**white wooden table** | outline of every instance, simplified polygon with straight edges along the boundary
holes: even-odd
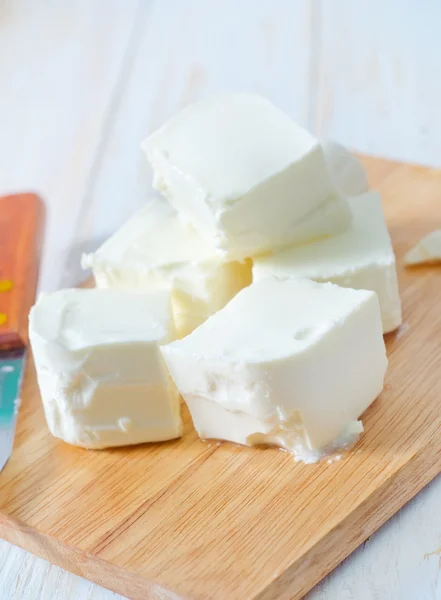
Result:
[[[216,91],[245,90],[261,92],[319,136],[332,137],[360,151],[439,167],[441,159],[441,6],[440,0],[309,0],[75,0],[0,0],[0,193],[31,189],[42,193],[48,205],[48,228],[41,275],[41,289],[50,290],[77,283],[83,276],[78,264],[81,251],[94,248],[147,198],[151,175],[139,150],[139,141],[185,103]],[[307,596],[311,600],[425,600],[441,598],[441,479],[436,480]],[[95,600],[121,597],[72,575],[0,540],[0,600]]]

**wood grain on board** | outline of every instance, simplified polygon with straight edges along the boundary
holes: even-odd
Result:
[[[424,486],[441,470],[440,354],[441,316],[439,309],[440,270],[425,268],[405,270],[402,265],[403,253],[433,226],[441,192],[441,172],[368,158],[364,160],[373,185],[381,188],[386,216],[397,255],[405,325],[397,332],[385,336],[390,363],[384,391],[364,415],[365,434],[355,448],[341,460],[310,465],[295,463],[289,455],[274,449],[254,449],[199,441],[185,411],[185,436],[180,440],[161,444],[95,452],[71,447],[51,437],[45,424],[32,364],[27,371],[14,452],[1,477],[0,498],[0,536],[53,562],[131,598],[257,599],[300,598]]]

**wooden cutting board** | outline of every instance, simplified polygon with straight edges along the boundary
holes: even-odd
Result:
[[[136,600],[189,598],[201,600],[293,599],[301,597],[441,471],[441,267],[403,269],[402,258],[406,250],[428,231],[441,226],[441,172],[366,157],[365,162],[373,187],[380,187],[397,257],[405,325],[385,338],[390,361],[385,390],[364,415],[365,433],[355,448],[340,460],[310,465],[295,463],[290,455],[276,449],[253,449],[199,441],[185,410],[185,435],[180,441],[105,451],[87,451],[62,443],[49,435],[40,403],[33,364],[29,364],[23,390],[23,401],[13,456],[0,477],[0,536],[58,565]]]

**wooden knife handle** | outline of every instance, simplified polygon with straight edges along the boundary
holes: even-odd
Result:
[[[18,348],[28,344],[28,313],[35,300],[41,249],[43,237],[44,217],[44,205],[41,199],[35,194],[28,193],[0,197],[0,349]]]

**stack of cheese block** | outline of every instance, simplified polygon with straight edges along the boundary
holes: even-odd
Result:
[[[94,448],[172,439],[181,435],[180,395],[186,400],[198,435],[247,445],[266,444],[282,447],[303,461],[313,460],[354,440],[363,429],[359,417],[382,390],[387,364],[383,335],[400,325],[401,315],[394,256],[377,193],[369,193],[362,165],[337,143],[322,144],[262,97],[249,94],[223,95],[189,106],[148,138],[143,147],[154,173],[154,186],[165,198],[153,199],[93,254],[83,257],[83,266],[92,268],[98,289],[64,290],[40,298],[30,315],[30,333],[45,412],[51,432],[69,443]]]

